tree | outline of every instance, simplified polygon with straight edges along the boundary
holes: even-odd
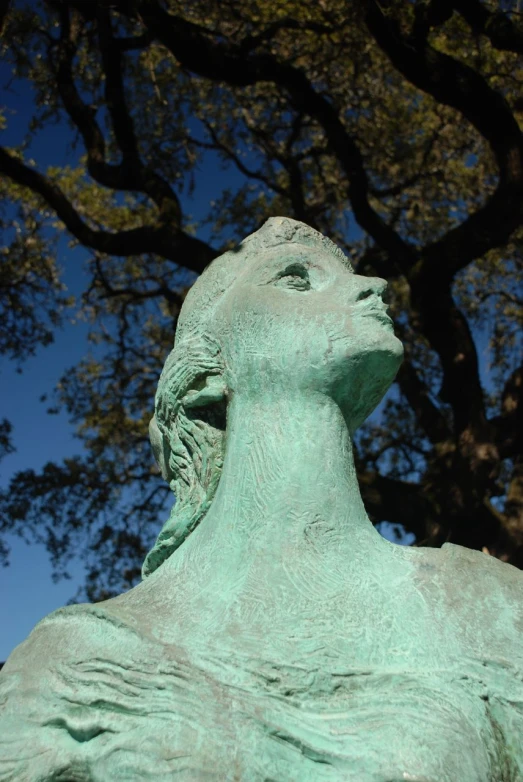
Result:
[[[146,550],[158,530],[168,493],[149,457],[147,426],[159,371],[170,346],[184,291],[214,257],[274,214],[286,214],[316,227],[344,247],[359,272],[388,278],[392,312],[406,350],[406,360],[381,415],[365,425],[356,442],[359,476],[367,506],[375,522],[389,521],[413,535],[417,543],[436,546],[447,540],[483,550],[523,568],[522,362],[521,357],[523,202],[523,140],[519,122],[523,108],[523,22],[516,3],[467,0],[320,2],[312,5],[246,0],[164,0],[43,0],[39,3],[18,1],[3,11],[3,48],[16,76],[29,80],[36,95],[31,135],[54,122],[67,122],[82,155],[76,167],[43,172],[25,154],[25,146],[0,150],[4,227],[10,240],[2,269],[2,307],[17,311],[16,321],[0,334],[0,346],[6,355],[21,355],[48,341],[67,302],[54,264],[53,243],[64,226],[73,242],[90,249],[90,280],[82,305],[91,320],[95,352],[66,374],[57,392],[86,446],[87,455],[18,474],[1,500],[6,527],[46,542],[58,573],[75,550],[85,550],[90,567],[86,592],[92,600],[135,583]],[[200,225],[192,225],[182,199],[207,153],[219,154],[226,172],[237,172]],[[477,346],[479,336],[489,338],[489,378],[486,384]]]

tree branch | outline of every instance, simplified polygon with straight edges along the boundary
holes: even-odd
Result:
[[[439,128],[432,133],[425,147],[419,167],[418,171],[403,181],[395,185],[388,188],[371,187],[370,191],[374,197],[381,198],[400,195],[406,189],[424,179],[429,179],[437,175],[423,170],[427,167],[428,160],[436,142],[439,138],[440,132],[445,123],[442,122]]]
[[[451,405],[454,418],[454,425],[458,435],[470,427],[477,435],[485,429],[486,417],[483,392],[480,379],[477,351],[467,320],[454,301],[447,281],[443,276],[440,280],[415,279],[411,285],[413,307],[416,311],[417,325],[439,356],[444,374],[443,384],[440,393],[441,399]]]
[[[257,180],[263,183],[270,189],[284,196],[285,191],[274,182],[272,182],[260,172],[249,168],[240,158],[236,152],[220,140],[215,130],[207,120],[203,117],[202,122],[212,140],[212,143],[206,143],[191,137],[187,140],[199,148],[218,150],[228,157],[242,174],[248,178]]]
[[[367,0],[366,22],[370,31],[395,68],[411,83],[438,101],[459,111],[488,142],[496,158],[499,171],[499,183],[495,192],[482,207],[439,240],[423,249],[424,263],[431,267],[437,275],[446,274],[449,279],[464,266],[490,249],[504,244],[523,219],[523,137],[504,97],[491,88],[481,75],[463,63],[433,48],[419,31],[407,36],[403,35],[397,22],[389,15],[385,16],[376,0]]]
[[[147,226],[114,233],[92,229],[80,216],[59,186],[35,170],[29,167],[6,150],[0,147],[0,171],[14,181],[40,195],[53,210],[71,233],[83,244],[105,254],[120,256],[138,255],[145,253],[155,253],[175,262],[179,265],[199,273],[218,255],[217,251],[203,242],[180,231],[174,231],[164,226]]]
[[[471,426],[477,435],[486,423],[483,394],[479,376],[477,354],[468,323],[452,299],[450,284],[455,274],[473,259],[506,242],[523,218],[523,137],[504,97],[491,88],[481,75],[459,61],[433,48],[426,39],[430,26],[418,17],[411,35],[404,35],[396,21],[389,15],[385,16],[376,0],[367,0],[366,22],[370,31],[393,65],[408,81],[440,102],[459,111],[489,143],[497,161],[499,172],[498,187],[486,204],[441,238],[423,249],[418,263],[410,269],[403,267],[411,285],[412,297],[422,331],[441,359],[444,375],[442,397],[452,405],[458,434]]]
[[[217,254],[213,248],[180,230],[181,213],[178,200],[171,188],[159,175],[143,166],[139,159],[131,118],[125,100],[122,75],[121,49],[113,37],[108,18],[100,11],[98,18],[103,63],[106,75],[106,97],[117,140],[122,149],[124,161],[118,165],[108,164],[105,159],[105,141],[91,108],[84,103],[74,83],[72,68],[80,32],[80,16],[71,20],[67,5],[48,0],[48,4],[60,13],[61,30],[58,45],[52,40],[49,49],[50,60],[56,55],[56,75],[59,92],[66,111],[82,136],[88,156],[88,171],[97,182],[112,189],[136,190],[149,196],[159,208],[158,224],[114,233],[95,229],[85,222],[59,186],[6,150],[0,147],[0,171],[21,185],[29,188],[41,196],[63,222],[68,230],[83,244],[104,254],[122,256],[155,253],[199,274]]]
[[[415,535],[417,541],[424,541],[431,538],[433,521],[431,517],[432,506],[424,496],[424,491],[421,485],[393,479],[370,470],[362,471],[358,470],[358,479],[365,507],[372,518],[376,521],[384,520],[403,525],[407,530]]]
[[[112,123],[115,137],[122,154],[121,168],[126,170],[126,177],[131,188],[142,192],[149,196],[160,210],[159,222],[180,227],[182,216],[179,201],[169,184],[153,170],[143,165],[140,158],[133,120],[128,108],[125,96],[123,77],[123,60],[121,47],[117,44],[112,31],[109,13],[104,9],[99,9],[97,19],[101,55],[105,76],[105,98]]]
[[[491,11],[479,0],[453,0],[452,5],[463,17],[469,25],[474,33],[485,35],[490,41],[493,47],[499,50],[509,51],[517,53],[523,53],[523,26],[519,20],[511,20],[506,12],[499,11]]]
[[[117,45],[112,30],[110,16],[107,10],[99,8],[97,12],[97,25],[102,63],[105,74],[105,99],[112,123],[115,137],[122,154],[124,162],[128,165],[136,164],[140,167],[138,147],[134,129],[134,123],[128,108],[124,92],[123,71],[124,66],[121,46]]]
[[[0,0],[0,36],[3,34],[7,19],[8,11],[9,13],[10,0]]]
[[[115,45],[122,51],[132,51],[147,48],[151,42],[151,39],[147,32],[138,36],[120,37],[114,38]]]
[[[180,310],[184,298],[177,292],[172,290],[164,283],[153,289],[145,290],[136,289],[129,286],[123,287],[114,287],[105,275],[100,257],[96,255],[95,262],[98,278],[102,285],[105,292],[100,298],[107,298],[130,297],[133,302],[162,297],[171,303],[176,304]]]
[[[156,0],[142,0],[133,7],[151,35],[168,49],[183,67],[198,75],[213,81],[224,81],[232,86],[243,87],[263,82],[272,83],[283,87],[287,92],[295,109],[315,119],[324,130],[329,146],[340,162],[349,182],[347,194],[357,221],[363,229],[392,254],[414,261],[416,253],[380,216],[371,206],[368,199],[369,183],[360,152],[355,142],[347,132],[335,107],[323,96],[315,90],[303,71],[285,63],[281,63],[271,54],[245,54],[240,45],[217,42],[209,36],[202,34],[201,28],[180,17],[167,13]],[[125,4],[120,7],[122,14],[131,15]]]
[[[308,31],[313,32],[317,35],[331,34],[339,29],[332,26],[308,21],[297,20],[289,17],[278,20],[270,24],[260,34],[246,36],[239,46],[240,52],[247,54],[268,40],[270,41],[280,30],[289,30]]]
[[[523,448],[523,364],[513,372],[506,381],[501,400],[501,414],[490,420],[495,429],[495,438],[501,458],[514,458],[519,456]]]
[[[84,103],[75,85],[73,74],[73,64],[80,32],[79,18],[71,19],[68,6],[51,3],[59,12],[61,27],[56,72],[58,89],[65,109],[81,134],[87,153],[87,168],[91,176],[101,185],[116,190],[134,190],[144,193],[155,203],[159,210],[159,222],[179,228],[181,223],[181,211],[178,199],[169,184],[153,171],[144,167],[140,160],[131,117],[125,101],[122,73],[122,54],[112,34],[108,17],[100,10],[97,16],[102,61],[105,72],[105,95],[117,142],[122,152],[123,161],[118,165],[108,164],[105,159],[105,140],[92,109]]]
[[[451,439],[452,433],[443,415],[430,398],[430,393],[428,388],[419,376],[411,361],[405,358],[397,377],[398,384],[416,415],[417,420],[432,443],[436,443]]]

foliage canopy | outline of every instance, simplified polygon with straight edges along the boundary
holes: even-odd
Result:
[[[218,254],[273,215],[284,214],[312,225],[342,246],[360,272],[388,278],[392,312],[406,349],[406,360],[381,415],[363,427],[356,444],[360,483],[372,519],[399,524],[422,545],[440,545],[446,540],[476,548],[523,567],[523,369],[521,352],[523,216],[523,20],[516,3],[467,0],[322,1],[309,5],[288,0],[199,0],[195,4],[174,0],[43,0],[36,2],[1,4],[2,48],[15,76],[31,83],[36,102],[29,135],[17,148],[0,149],[0,218],[6,239],[0,270],[0,351],[18,360],[49,342],[70,302],[60,280],[54,244],[62,230],[90,251],[89,280],[81,305],[90,322],[94,352],[66,374],[58,390],[58,403],[67,409],[86,448],[86,455],[18,474],[0,500],[3,528],[46,543],[58,574],[65,571],[72,553],[84,552],[89,568],[86,596],[95,600],[136,582],[147,547],[159,529],[169,492],[153,466],[146,433],[159,372],[172,341],[179,307],[192,280]],[[26,154],[28,142],[54,123],[67,123],[79,154],[75,167],[43,171]],[[195,225],[184,209],[184,196],[194,185],[210,151],[223,162],[224,188],[204,219]],[[9,423],[0,426],[0,453],[10,450]],[[488,357],[478,360],[479,340],[488,341]]]

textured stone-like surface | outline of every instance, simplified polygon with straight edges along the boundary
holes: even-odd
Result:
[[[109,782],[143,780],[235,780],[249,782],[523,782],[523,574],[485,555],[447,544],[441,550],[400,548],[383,540],[371,526],[361,502],[352,458],[351,433],[375,407],[393,379],[402,353],[381,300],[383,281],[355,276],[340,250],[303,224],[276,217],[232,252],[216,260],[191,290],[183,309],[175,347],[161,377],[151,435],[155,457],[179,499],[144,565],[144,581],[130,592],[103,603],[63,608],[44,619],[10,657],[0,676],[0,782]]]

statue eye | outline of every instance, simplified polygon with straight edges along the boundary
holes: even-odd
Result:
[[[311,287],[308,271],[306,267],[301,264],[296,263],[290,265],[283,271],[278,274],[276,281],[276,283],[295,290],[302,291],[308,291]]]

